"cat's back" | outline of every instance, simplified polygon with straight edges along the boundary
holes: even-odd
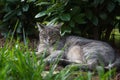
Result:
[[[93,41],[94,40],[83,38],[84,37],[74,36],[67,36],[66,39],[66,43],[69,45],[74,45],[72,44],[77,45],[84,45]]]
[[[102,41],[101,41],[89,39],[77,36],[67,36],[66,39],[66,43],[69,45],[73,45],[71,44],[78,45],[79,45],[86,48],[86,49],[89,48],[87,49],[91,48],[95,48],[96,50],[96,48],[101,49],[99,48],[108,50],[113,51],[115,50],[107,43]]]
[[[115,51],[110,45],[105,42],[99,41],[94,41],[92,42],[82,46],[83,49],[83,53],[86,53],[84,55],[86,58],[90,56],[92,57],[90,58],[94,57],[93,58],[97,56],[99,59],[103,60],[104,63],[109,64],[107,63],[112,63],[115,59]]]
[[[73,36],[68,36],[66,39],[66,43],[70,46],[78,45],[81,46],[81,47],[83,51],[84,56],[85,58],[89,57],[93,58],[98,57],[96,58],[101,57],[99,58],[103,59],[104,62],[107,63],[113,62],[115,58],[115,51],[114,50],[108,43],[96,40],[89,39],[81,37]]]

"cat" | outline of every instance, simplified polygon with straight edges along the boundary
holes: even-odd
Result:
[[[82,69],[87,68],[91,70],[95,69],[98,66],[103,66],[105,69],[116,68],[120,67],[120,58],[116,58],[116,53],[115,51],[108,43],[96,40],[89,39],[77,36],[61,36],[60,33],[60,29],[62,25],[63,24],[59,24],[55,26],[47,26],[37,23],[37,25],[39,29],[39,36],[40,44],[38,46],[38,50],[37,55],[39,55],[45,51],[48,53],[48,57],[47,57],[43,60],[48,63],[54,62],[54,61],[58,59],[59,55],[60,57],[59,62],[63,62],[67,64],[73,64],[73,66],[77,66]]]

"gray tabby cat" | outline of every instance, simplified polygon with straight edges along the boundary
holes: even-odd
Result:
[[[73,64],[74,62],[74,65],[80,67],[82,69],[87,68],[91,70],[95,69],[98,66],[103,66],[107,69],[113,68],[114,67],[118,68],[120,65],[120,58],[116,58],[116,55],[114,49],[108,44],[104,42],[95,40],[87,39],[82,37],[72,36],[67,36],[61,37],[60,34],[60,30],[61,24],[59,24],[56,26],[46,26],[39,24],[37,24],[37,25],[39,29],[40,33],[39,32],[40,43],[38,47],[38,50],[37,55],[39,55],[46,50],[49,55],[48,57],[43,60],[46,62],[51,63],[53,61],[57,60],[60,54],[61,56],[59,61],[66,62],[64,63]]]

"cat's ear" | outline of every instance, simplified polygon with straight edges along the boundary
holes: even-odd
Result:
[[[36,23],[39,31],[41,32],[44,28],[44,25],[40,23]]]
[[[61,26],[62,28],[63,23],[60,23],[56,25],[55,28],[60,30]]]

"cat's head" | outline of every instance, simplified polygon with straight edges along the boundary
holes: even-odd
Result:
[[[59,24],[55,26],[47,26],[37,23],[38,29],[39,29],[39,33],[40,43],[49,44],[50,45],[54,44],[57,40],[59,40],[61,36],[60,35],[60,28],[62,25],[63,24]]]

